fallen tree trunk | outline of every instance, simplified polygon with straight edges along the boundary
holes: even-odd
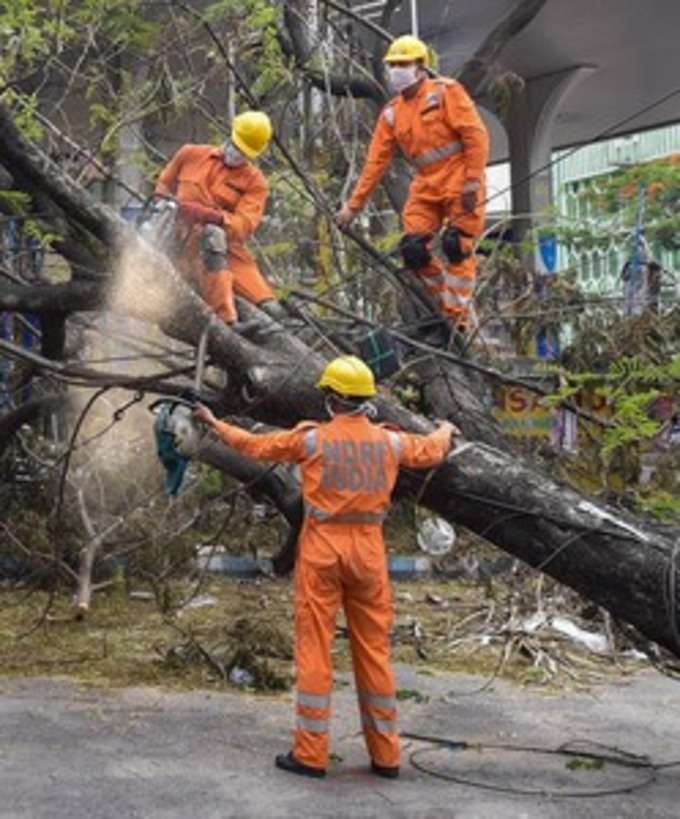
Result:
[[[537,569],[550,575],[606,609],[616,618],[631,624],[649,638],[680,657],[679,620],[676,603],[680,589],[676,573],[677,553],[680,548],[680,533],[650,524],[596,502],[552,479],[539,467],[520,458],[476,442],[463,445],[425,482],[421,475],[403,472],[397,490],[401,496],[420,497],[420,502],[453,523],[461,524]]]
[[[430,474],[403,472],[396,495],[414,499],[456,524],[461,524],[607,608],[615,617],[632,624],[649,638],[679,655],[676,562],[679,538],[636,519],[607,508],[552,480],[541,467],[520,459],[515,453],[484,443],[485,431],[462,403],[450,413],[473,443]],[[84,191],[71,198],[74,185],[49,178],[44,185],[71,221],[83,216],[83,228],[100,239],[120,262],[118,280],[109,300],[114,308],[159,323],[168,334],[195,345],[208,327],[210,358],[226,370],[230,381],[218,408],[286,427],[304,418],[324,418],[323,398],[314,386],[324,364],[323,356],[294,337],[252,305],[240,305],[244,318],[258,320],[261,330],[258,338],[245,339],[212,318],[211,313],[180,279],[169,263],[123,230],[120,220],[100,205],[82,214]],[[407,410],[387,394],[377,400],[381,418],[409,431],[425,432],[433,428],[430,421]],[[47,171],[39,161],[31,162],[31,146],[12,129],[11,149],[22,146],[24,175],[37,185]],[[0,115],[0,156],[12,122]],[[462,378],[455,390],[474,394]],[[494,427],[490,416],[486,429]]]
[[[282,466],[271,467],[242,456],[233,449],[221,443],[213,434],[204,439],[196,456],[197,460],[208,464],[241,482],[248,493],[256,500],[267,499],[276,507],[285,519],[289,527],[286,539],[272,561],[275,574],[282,575],[290,572],[294,565],[297,541],[303,520],[303,507],[299,481],[287,470]]]

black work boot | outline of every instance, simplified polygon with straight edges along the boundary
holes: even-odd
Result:
[[[383,778],[390,779],[395,779],[399,778],[400,772],[399,766],[391,767],[383,766],[379,765],[372,760],[371,763],[371,772]]]
[[[326,774],[325,769],[308,766],[296,760],[292,752],[285,754],[280,754],[275,757],[275,766],[286,771],[292,773],[313,778],[324,778]]]
[[[229,325],[230,329],[246,338],[250,338],[258,334],[261,328],[260,322],[256,319],[252,319],[243,321],[239,320]]]
[[[466,354],[469,341],[469,335],[467,330],[464,326],[458,325],[459,326],[452,325],[450,329],[450,335],[446,346],[456,355],[463,356]]]

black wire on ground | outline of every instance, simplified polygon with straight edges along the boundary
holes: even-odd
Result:
[[[636,754],[611,746],[588,741],[580,741],[589,748],[583,749],[578,747],[578,740],[566,743],[556,748],[544,748],[535,746],[498,743],[485,743],[431,736],[410,732],[401,732],[401,738],[428,743],[436,747],[416,749],[410,753],[409,760],[416,769],[430,776],[446,781],[490,791],[518,795],[551,798],[595,798],[634,792],[654,782],[659,771],[680,766],[680,760],[655,764],[648,756]],[[644,778],[637,782],[613,788],[573,790],[559,789],[514,787],[510,785],[499,785],[473,779],[468,775],[441,771],[429,766],[423,760],[423,756],[447,750],[454,752],[474,751],[480,755],[484,750],[552,756],[560,756],[589,761],[602,768],[605,764],[644,772]]]

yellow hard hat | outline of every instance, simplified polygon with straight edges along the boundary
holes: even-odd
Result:
[[[272,135],[272,127],[269,117],[262,111],[248,111],[236,116],[233,121],[231,137],[232,141],[241,152],[251,159],[257,158],[267,147]]]
[[[394,63],[421,60],[427,68],[430,63],[430,58],[429,51],[425,43],[418,38],[412,35],[403,35],[392,41],[383,59],[387,63]]]
[[[362,360],[355,356],[346,355],[335,358],[327,365],[317,384],[318,388],[328,388],[343,396],[352,397],[371,397],[376,395],[376,390],[373,372]]]

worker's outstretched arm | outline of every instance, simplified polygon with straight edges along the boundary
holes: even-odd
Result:
[[[294,429],[260,434],[254,434],[237,426],[217,419],[207,407],[199,405],[194,412],[194,417],[212,427],[221,440],[238,451],[255,459],[269,461],[293,463],[301,461],[305,454],[305,435],[309,430],[309,424],[297,425]]]
[[[347,207],[356,213],[362,209],[381,180],[392,160],[396,144],[393,128],[389,123],[384,109],[381,113],[375,127],[362,172],[347,203]]]
[[[460,432],[454,425],[448,422],[442,422],[430,435],[422,435],[402,432],[390,434],[397,434],[399,441],[399,461],[401,465],[413,468],[425,468],[437,465],[445,458],[450,448],[452,437]]]

